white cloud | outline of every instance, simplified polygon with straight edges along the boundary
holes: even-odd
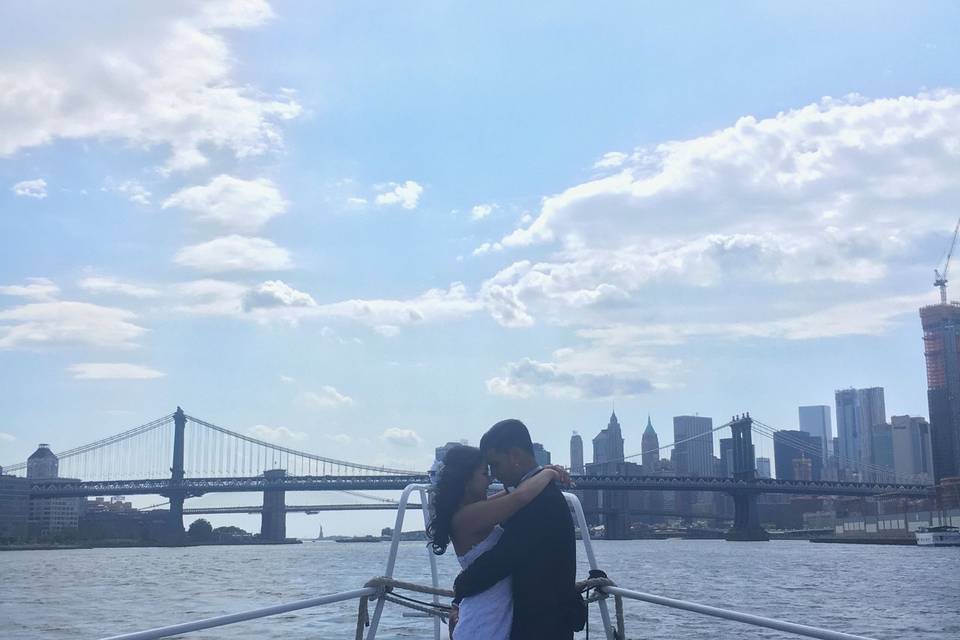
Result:
[[[18,196],[39,199],[43,199],[47,197],[47,183],[43,178],[23,181],[14,184],[11,189],[14,194]]]
[[[319,391],[308,391],[301,394],[300,398],[303,403],[311,407],[318,408],[334,408],[354,405],[354,400],[348,396],[342,393],[332,386],[326,385],[321,387]]]
[[[357,197],[347,197],[346,202],[347,207],[351,209],[361,209],[365,207],[368,203],[367,198]]]
[[[23,297],[41,301],[52,300],[59,294],[60,290],[58,286],[52,281],[46,278],[27,278],[27,285],[10,285],[0,286],[0,294],[10,296]]]
[[[186,188],[175,193],[164,201],[163,208],[179,207],[203,218],[212,220],[230,229],[246,232],[256,231],[272,218],[285,212],[288,205],[273,182],[267,179],[245,180],[226,175],[219,175],[205,185]]]
[[[274,427],[262,424],[258,424],[246,429],[247,435],[262,440],[275,443],[294,442],[299,442],[307,439],[308,434],[304,432],[292,430],[286,427]]]
[[[104,191],[118,193],[126,197],[129,201],[143,205],[150,205],[152,194],[139,182],[135,180],[128,180],[118,184],[114,183],[112,180],[108,180],[106,186],[102,187]]]
[[[323,436],[328,440],[342,446],[348,445],[352,443],[353,439],[350,435],[343,433],[339,434]]]
[[[269,240],[263,238],[229,235],[203,243],[182,248],[173,258],[177,264],[205,271],[216,272],[239,271],[270,271],[290,269],[293,265],[292,260],[288,251]]]
[[[173,308],[178,311],[203,315],[241,315],[243,297],[247,291],[247,287],[236,283],[212,279],[202,279],[177,284],[174,288],[178,300],[185,299],[185,303]]]
[[[261,308],[286,307],[316,307],[318,303],[308,294],[297,290],[279,280],[265,282],[244,294],[243,307],[245,311]]]
[[[17,439],[14,435],[4,432],[0,432],[0,442],[13,442],[17,440]]]
[[[393,427],[385,430],[380,437],[384,441],[395,446],[411,448],[420,446],[423,441],[421,437],[412,429],[408,429]]]
[[[485,255],[489,253],[500,252],[504,249],[499,242],[492,243],[488,242],[484,242],[473,251],[472,255],[476,257]]]
[[[280,375],[279,377],[280,381],[286,384],[292,384],[296,382],[295,378],[285,375]]]
[[[471,212],[471,219],[475,221],[488,217],[496,208],[498,208],[496,204],[489,203],[487,204],[479,204],[472,207]]]
[[[423,191],[423,187],[414,181],[408,180],[401,184],[393,183],[379,187],[380,189],[385,191],[377,195],[375,199],[376,204],[381,205],[393,205],[398,204],[405,209],[411,210],[416,208],[420,197]]]
[[[551,397],[577,399],[589,399],[636,396],[651,392],[655,386],[646,378],[638,375],[626,373],[606,373],[572,372],[555,363],[539,362],[528,358],[506,365],[502,376],[489,379],[486,384],[489,392],[498,395],[526,398],[538,394],[543,394]]]
[[[88,277],[80,280],[78,284],[81,288],[92,293],[113,294],[118,294],[143,299],[159,297],[160,293],[158,290],[152,288],[134,284],[122,282],[110,277]]]
[[[137,315],[126,310],[80,302],[54,301],[34,303],[0,311],[0,350],[18,347],[63,344],[82,344],[119,347],[130,346],[134,340],[144,334],[147,330],[133,322]]]
[[[274,98],[232,80],[232,55],[222,31],[252,28],[265,23],[273,13],[263,0],[225,0],[211,3],[178,3],[58,6],[55,22],[42,7],[20,11],[5,34],[17,56],[0,65],[0,156],[9,156],[22,149],[51,143],[59,139],[114,139],[142,147],[164,146],[170,150],[164,169],[174,171],[194,168],[206,164],[208,147],[227,150],[240,158],[262,153],[281,144],[278,122],[299,115],[300,107],[288,94]]]
[[[119,380],[123,379],[134,380],[153,379],[163,377],[164,373],[148,367],[126,363],[79,363],[70,366],[67,370],[72,373],[75,379],[94,380]]]
[[[598,160],[594,163],[593,168],[598,169],[602,169],[615,168],[620,166],[629,158],[628,154],[621,152],[607,152]]]

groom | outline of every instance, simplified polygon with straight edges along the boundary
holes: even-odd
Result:
[[[483,554],[458,576],[454,586],[457,599],[482,592],[506,576],[512,576],[513,616],[510,638],[514,640],[572,640],[579,597],[575,591],[576,551],[573,524],[567,504],[558,487],[552,484],[528,505],[503,524],[504,533],[495,547]],[[517,419],[507,419],[493,425],[480,440],[480,449],[490,467],[491,473],[508,488],[516,487],[520,482],[540,471],[533,454],[532,442],[526,426]]]

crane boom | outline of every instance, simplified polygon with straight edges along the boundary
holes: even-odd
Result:
[[[934,285],[940,289],[941,304],[947,304],[946,285],[948,281],[947,279],[951,258],[957,243],[958,233],[960,233],[960,221],[959,219],[955,228],[950,246],[946,255],[942,273],[935,268],[935,280]]]

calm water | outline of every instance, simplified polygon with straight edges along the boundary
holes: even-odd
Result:
[[[273,547],[204,547],[177,549],[112,549],[0,553],[0,638],[22,640],[64,640],[99,637],[356,588],[372,576],[383,574],[387,543],[343,544],[325,542]],[[939,639],[960,637],[960,549],[811,544],[804,542],[744,543],[669,540],[596,542],[600,563],[621,586],[884,639]],[[194,634],[188,638],[281,639],[354,638],[357,602],[350,602]],[[730,638],[791,638],[796,637],[636,602],[626,602],[627,637],[678,640]],[[402,618],[389,603],[380,638],[428,638],[432,626],[427,620]],[[403,543],[396,576],[427,583],[429,570],[421,543]],[[439,560],[445,583],[450,584],[457,568],[450,553]],[[593,637],[600,628],[595,608],[592,612]],[[587,572],[581,557],[581,577]]]

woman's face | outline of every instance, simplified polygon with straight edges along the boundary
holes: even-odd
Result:
[[[477,467],[467,483],[465,495],[472,503],[486,498],[487,490],[490,484],[490,478],[488,473],[486,464],[482,464]]]

